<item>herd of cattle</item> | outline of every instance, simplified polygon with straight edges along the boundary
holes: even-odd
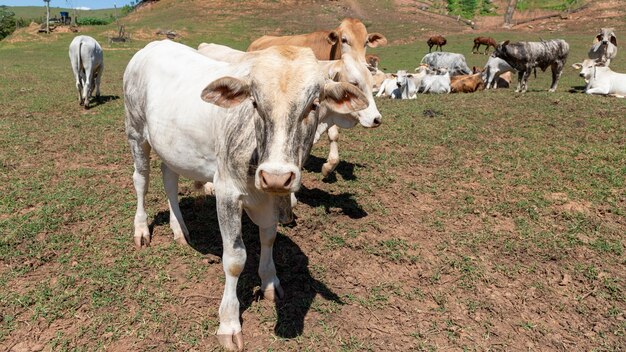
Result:
[[[438,52],[428,54],[413,75],[402,70],[379,81],[378,58],[366,57],[366,48],[387,44],[386,37],[377,33],[368,34],[364,25],[357,19],[345,19],[337,29],[287,37],[262,37],[252,43],[246,53],[223,45],[203,43],[196,49],[167,40],[151,42],[133,56],[124,72],[123,83],[126,116],[125,124],[135,168],[133,179],[137,197],[137,207],[134,219],[134,241],[138,248],[151,244],[144,199],[148,189],[151,150],[162,160],[162,176],[170,211],[170,226],[176,241],[185,245],[189,234],[178,204],[178,180],[180,175],[191,179],[215,196],[219,225],[223,243],[223,264],[226,280],[219,313],[218,342],[228,350],[241,350],[244,346],[236,287],[246,261],[246,252],[241,233],[241,218],[243,210],[259,228],[261,252],[258,272],[264,297],[279,300],[284,294],[277,276],[272,253],[278,223],[289,222],[296,202],[294,194],[301,185],[301,170],[314,143],[326,132],[330,141],[330,152],[321,172],[327,177],[339,163],[337,140],[340,128],[350,128],[360,124],[365,127],[378,127],[382,121],[373,95],[405,99],[414,98],[416,93],[442,93],[477,90],[476,81],[486,82],[486,88],[503,86],[499,81],[507,72],[519,71],[520,90],[526,91],[526,81],[532,69],[552,67],[554,90],[568,54],[568,44],[561,39],[532,43],[503,43],[497,46],[482,72],[471,73],[462,54]],[[92,37],[78,36],[71,43],[69,53],[81,105],[87,107],[93,90],[98,94],[103,70],[103,51]],[[613,83],[604,89],[605,81],[615,74],[607,66],[616,54],[616,41],[613,31],[602,30],[588,60],[581,64],[581,75],[588,79],[587,93],[604,94],[626,94],[626,87]],[[475,43],[495,45],[488,38]]]
[[[527,92],[529,75],[539,67],[543,72],[550,66],[552,74],[552,83],[548,91],[555,92],[569,53],[569,43],[560,39],[512,43],[508,40],[498,45],[494,39],[489,37],[478,37],[474,39],[473,53],[479,53],[481,44],[486,46],[485,55],[492,46],[494,51],[482,69],[475,66],[470,70],[463,55],[458,53],[442,52],[429,52],[434,44],[440,48],[448,42],[444,37],[437,35],[428,39],[429,53],[422,58],[420,66],[415,69],[415,73],[408,73],[405,69],[388,75],[377,68],[381,58],[371,55],[367,61],[374,77],[374,91],[377,91],[377,97],[387,96],[394,99],[415,99],[417,93],[443,94],[448,93],[469,93],[484,89],[497,88],[508,88],[512,78],[512,73],[518,72],[518,84],[516,92]],[[608,67],[617,52],[617,43],[615,34],[612,28],[603,28],[596,37],[596,41],[588,53],[589,58],[572,66],[581,70],[580,74],[586,82],[585,92],[589,94],[613,95],[623,97],[626,93],[626,83],[623,74],[613,72]]]

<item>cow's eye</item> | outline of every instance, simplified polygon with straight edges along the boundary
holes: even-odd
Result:
[[[351,85],[358,87],[358,82],[350,82]]]
[[[342,43],[348,43],[348,40],[346,38],[342,38]]]
[[[255,109],[259,108],[258,107],[257,102],[256,101],[252,101],[252,104]]]
[[[311,107],[311,111],[317,111],[317,110],[319,107],[319,100],[317,99],[315,99],[312,104]]]

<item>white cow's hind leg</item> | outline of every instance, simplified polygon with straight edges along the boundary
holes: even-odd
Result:
[[[239,277],[244,268],[246,260],[246,252],[241,233],[241,218],[242,208],[241,201],[222,187],[217,187],[216,205],[223,246],[223,254],[222,259],[225,276],[225,287],[219,311],[220,323],[217,333],[218,342],[227,350],[242,350],[244,345],[240,322],[239,303],[236,290]]]
[[[331,127],[327,131],[330,144],[330,149],[327,161],[322,167],[322,173],[324,177],[328,177],[335,169],[339,163],[338,144],[337,142],[339,137],[339,128],[335,125]]]
[[[179,206],[178,197],[178,185],[179,175],[172,171],[165,163],[161,163],[161,167],[163,178],[163,182],[169,205],[170,213],[170,227],[173,232],[175,241],[182,245],[188,245],[187,240],[189,233],[184,222]]]
[[[150,154],[151,146],[146,142],[141,142],[134,140],[129,140],[131,151],[134,161],[135,170],[133,176],[133,181],[137,196],[137,205],[136,214],[134,220],[134,242],[138,249],[144,246],[149,246],[150,242],[150,234],[147,222],[147,215],[145,209],[145,196],[147,193],[149,185],[150,159]]]
[[[100,93],[100,84],[104,66],[101,64],[98,68],[97,72],[95,76],[95,77],[96,97],[99,99],[101,94]]]

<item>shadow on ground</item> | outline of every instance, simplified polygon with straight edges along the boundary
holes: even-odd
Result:
[[[340,298],[329,288],[323,283],[313,278],[309,269],[309,260],[299,246],[288,237],[279,232],[274,245],[274,258],[278,275],[285,293],[284,299],[277,304],[277,322],[275,328],[275,333],[282,338],[292,338],[302,335],[304,324],[304,320],[316,295],[320,294],[324,299],[343,304]],[[190,232],[189,242],[191,247],[203,254],[211,254],[222,257],[222,246],[215,206],[215,198],[208,196],[185,197],[180,200],[180,207],[187,226]],[[249,308],[253,302],[263,296],[258,290],[260,279],[257,273],[260,254],[260,246],[257,226],[244,213],[242,224],[242,233],[247,252],[247,261],[243,272],[239,280],[237,292],[241,305],[241,313]],[[169,226],[169,211],[163,211],[155,215],[150,226],[151,233],[155,226]]]

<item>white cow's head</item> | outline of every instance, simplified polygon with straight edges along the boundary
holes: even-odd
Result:
[[[335,121],[340,127],[349,128],[354,126],[357,121],[363,126],[368,128],[377,127],[382,123],[382,116],[377,108],[373,93],[373,77],[366,63],[353,54],[343,54],[341,60],[336,65],[332,65],[328,73],[328,77],[337,82],[349,83],[363,92],[367,98],[368,104],[368,108],[347,114],[346,119],[343,123],[339,121]]]
[[[576,63],[571,66],[576,69],[580,69],[579,76],[583,78],[588,81],[596,76],[598,69],[602,70],[605,66],[605,63],[600,59],[595,60],[593,59],[586,59],[581,63]]]
[[[613,28],[602,28],[598,34],[596,36],[595,41],[600,42],[604,45],[608,45],[608,43],[612,43],[613,45],[617,46],[617,42],[615,34]]]
[[[282,195],[297,191],[300,186],[301,175],[300,170],[310,151],[320,114],[327,109],[341,113],[347,114],[367,107],[367,99],[359,89],[348,84],[331,82],[327,83],[318,68],[317,61],[311,49],[288,46],[276,46],[250,54],[249,74],[242,78],[222,77],[212,82],[202,91],[201,98],[205,101],[226,108],[240,107],[242,121],[233,121],[241,130],[241,134],[232,136],[228,143],[231,149],[229,157],[237,158],[237,143],[245,143],[237,139],[246,133],[245,128],[250,125],[244,119],[250,117],[254,119],[254,131],[256,139],[256,153],[254,163],[258,166],[254,172],[256,188],[269,193]]]
[[[412,73],[408,75],[406,70],[398,70],[396,74],[392,74],[392,76],[396,78],[396,86],[400,89],[408,84],[407,80],[413,77]]]

